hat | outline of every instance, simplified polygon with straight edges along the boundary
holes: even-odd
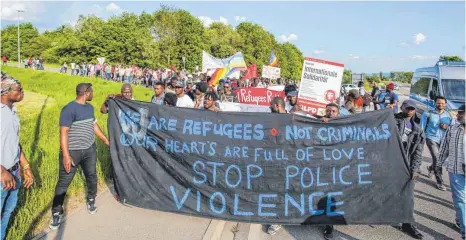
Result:
[[[184,83],[181,81],[177,81],[175,85],[175,87],[179,87],[184,88]]]
[[[189,78],[193,78],[194,77],[190,74],[186,76]]]
[[[392,89],[393,91],[394,87],[394,83],[391,83],[387,85],[386,88],[387,89]]]
[[[458,108],[458,112],[465,112],[465,105],[464,104],[462,105]]]
[[[292,91],[288,92],[287,96],[298,96],[298,92],[296,91]]]
[[[405,100],[402,105],[402,107],[408,108],[406,107],[411,107],[416,109],[416,105],[415,105],[414,101],[410,100]]]
[[[360,96],[359,91],[356,89],[352,89],[348,92],[348,96],[351,96],[355,98],[359,98]]]

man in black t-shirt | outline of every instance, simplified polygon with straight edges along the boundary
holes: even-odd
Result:
[[[67,104],[62,110],[60,116],[60,142],[61,150],[59,156],[59,179],[56,186],[52,207],[52,219],[49,226],[53,231],[60,226],[63,213],[63,204],[67,190],[73,179],[80,164],[85,176],[87,188],[87,208],[89,213],[92,214],[96,213],[95,201],[97,190],[96,159],[97,157],[95,141],[95,134],[109,147],[109,141],[105,136],[95,119],[93,106],[86,101],[92,101],[93,95],[92,83],[79,83],[76,88],[76,92],[77,96],[75,100]]]

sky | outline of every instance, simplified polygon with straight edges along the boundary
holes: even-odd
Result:
[[[1,8],[1,28],[17,22],[17,9],[26,10],[20,14],[20,21],[32,22],[40,32],[54,29],[63,24],[75,24],[79,15],[95,15],[104,19],[126,12],[140,14],[143,10],[151,13],[158,10],[162,4],[186,10],[199,19],[207,26],[213,22],[220,22],[236,27],[242,20],[258,24],[274,35],[279,42],[291,42],[299,48],[304,56],[342,63],[354,72],[374,73],[396,71],[412,71],[420,67],[434,66],[440,55],[456,55],[465,58],[465,1],[449,2],[372,2],[368,1],[358,2],[184,2],[90,1],[36,1],[32,2],[20,1],[2,1]]]

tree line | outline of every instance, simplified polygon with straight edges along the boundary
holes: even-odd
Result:
[[[193,16],[187,11],[162,5],[161,9],[153,13],[143,12],[139,15],[126,12],[118,16],[114,16],[106,20],[92,15],[88,16],[81,15],[75,26],[63,25],[52,31],[46,31],[42,34],[30,23],[20,24],[21,37],[20,41],[22,58],[31,57],[43,57],[47,63],[86,62],[97,63],[97,57],[105,57],[107,62],[112,64],[135,65],[142,67],[158,68],[175,66],[179,69],[184,67],[190,71],[194,71],[197,65],[201,69],[202,61],[202,51],[204,50],[216,57],[223,58],[228,57],[239,51],[242,52],[247,64],[256,63],[258,71],[262,70],[263,64],[267,65],[272,49],[279,59],[282,77],[294,79],[300,79],[303,62],[303,53],[292,43],[278,43],[272,34],[259,25],[248,22],[242,22],[235,29],[230,25],[215,23],[206,28],[199,19]],[[2,55],[8,56],[10,60],[17,60],[17,25],[11,25],[1,30],[2,44]],[[186,60],[183,65],[183,56]]]

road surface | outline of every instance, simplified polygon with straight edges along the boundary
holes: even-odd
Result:
[[[119,203],[114,200],[110,191],[106,191],[97,198],[98,213],[94,215],[89,215],[84,206],[68,216],[66,220],[58,231],[45,230],[37,239],[64,239],[68,240],[87,239],[115,240],[120,239],[167,239],[171,240],[202,239],[237,240],[241,239],[260,240],[288,240],[322,239],[323,226],[285,226],[275,235],[271,236],[266,233],[266,226],[255,224],[228,222],[180,215],[126,206]],[[440,191],[435,188],[434,181],[423,176],[417,180],[414,194],[415,198],[415,214],[416,224],[427,240],[432,239],[459,239],[460,235],[453,225],[455,214],[451,199],[451,194],[448,179],[444,175],[447,191]],[[377,240],[384,239],[388,240],[411,239],[408,235],[391,226],[376,226],[363,225],[359,226],[336,226],[335,239],[348,240],[358,239]],[[425,174],[426,166],[432,161],[425,147],[421,169]],[[406,94],[410,89],[399,89],[404,95],[400,96],[400,103],[406,99]]]

